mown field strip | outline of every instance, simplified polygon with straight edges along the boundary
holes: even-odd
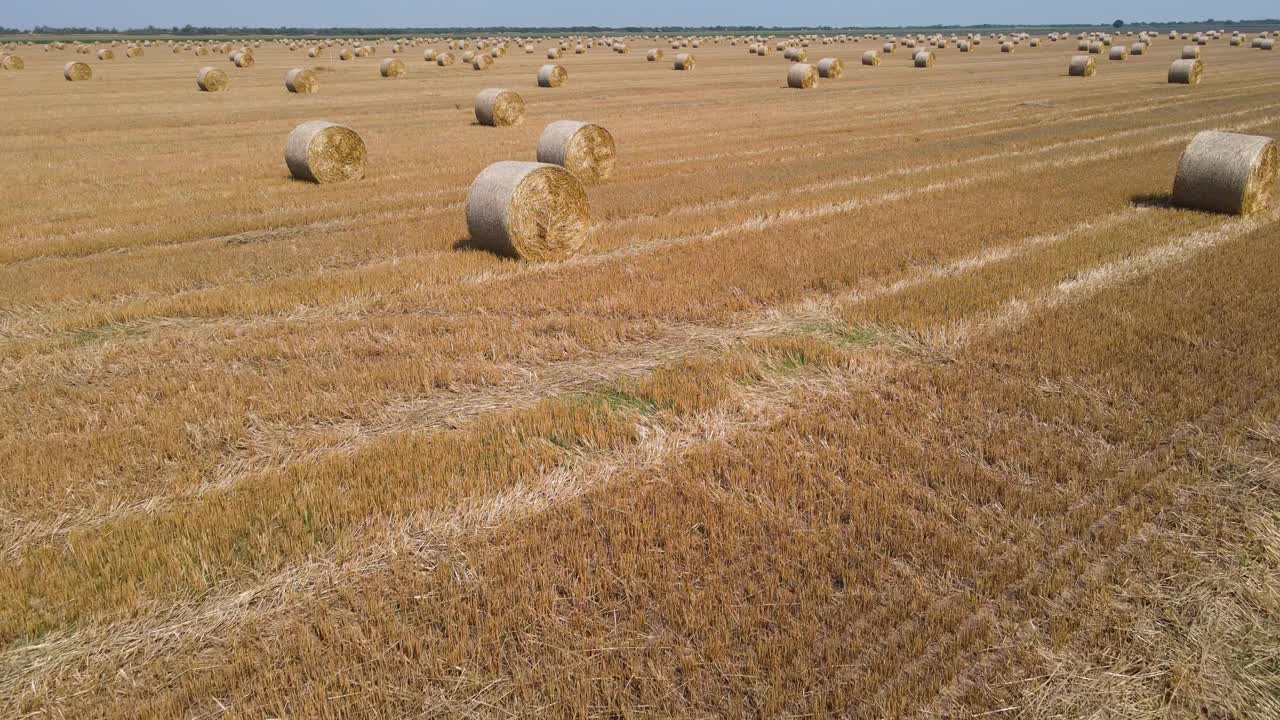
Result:
[[[288,611],[279,599],[299,592],[322,594],[376,570],[398,553],[430,551],[449,525],[424,525],[416,518],[374,538],[362,538],[367,553],[338,567],[331,560],[314,560],[294,567],[253,588],[208,599],[196,604],[165,608],[149,618],[106,626],[87,626],[75,631],[54,633],[39,644],[11,649],[5,653],[5,670],[0,676],[0,686],[17,693],[20,687],[36,687],[59,680],[62,673],[89,663],[98,667],[121,667],[124,663],[153,661],[181,641],[220,636],[235,628],[264,622],[270,614]],[[1089,270],[1090,281],[1066,283],[1017,303],[1019,310],[991,327],[990,332],[1007,331],[1034,314],[1069,301],[1080,301],[1120,281],[1130,281],[1158,271],[1275,222],[1275,214],[1256,221],[1224,221],[1213,229],[1176,239],[1135,259],[1122,260]],[[462,517],[483,517],[486,521],[479,531],[521,516],[526,505],[542,511],[548,504],[495,496],[488,500],[473,498],[485,510],[467,512]],[[658,446],[646,445],[640,454],[646,467],[652,467],[697,444],[706,431],[685,429],[664,437]],[[820,392],[845,392],[859,380],[841,371],[822,377],[805,379],[801,386],[806,399]],[[555,476],[556,488],[581,488],[603,472],[603,467],[635,467],[636,458],[626,452],[627,458],[611,457],[601,466],[569,479],[563,474]],[[805,400],[785,392],[767,404],[780,410],[788,404]],[[578,495],[570,491],[564,496],[550,496],[561,502]],[[962,344],[975,333],[952,340]],[[714,425],[723,426],[724,418],[717,418]],[[751,404],[758,412],[763,404],[756,402]],[[534,498],[547,497],[535,491]]]

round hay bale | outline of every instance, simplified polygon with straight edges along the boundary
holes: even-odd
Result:
[[[861,61],[862,65],[867,66],[879,66],[881,63],[881,59],[879,53],[875,50],[868,50],[863,53]]]
[[[562,87],[567,80],[568,75],[567,71],[562,65],[554,64],[544,64],[539,70],[537,78],[539,87],[552,88]]]
[[[526,54],[532,54],[536,51],[532,44],[527,44],[523,47]]]
[[[103,48],[98,50],[97,57],[100,61],[104,61],[113,60],[115,56],[114,51],[110,48]]]
[[[434,49],[428,49],[424,51],[423,56],[424,61],[429,62],[435,62],[438,57],[438,52]]]
[[[309,58],[316,58],[320,53],[320,49],[314,47],[309,49],[307,54]]]
[[[437,56],[436,61],[437,65],[443,67],[453,65],[456,61],[455,56],[449,52],[442,52]]]
[[[407,68],[405,64],[402,60],[395,58],[385,58],[380,65],[380,75],[385,78],[399,78],[404,77],[407,73]]]
[[[612,135],[603,127],[589,123],[571,120],[551,122],[544,130],[537,146],[537,158],[539,162],[562,166],[587,183],[604,181],[611,176],[616,162],[616,148]]]
[[[138,58],[143,57],[145,52],[143,47],[134,45],[126,48],[125,55],[126,58]]]
[[[12,54],[0,54],[0,69],[9,70],[23,70],[25,67],[25,62],[20,56]]]
[[[1201,48],[1197,45],[1188,45],[1183,47],[1181,57],[1181,59],[1188,60],[1201,59]]]
[[[838,79],[842,77],[844,72],[843,63],[838,58],[823,58],[818,61],[817,68],[820,77],[830,79]]]
[[[92,67],[86,63],[77,61],[67,62],[64,68],[64,76],[67,81],[83,81],[92,79]]]
[[[930,68],[934,66],[935,62],[935,55],[933,51],[927,49],[918,51],[913,57],[914,66],[918,68]]]
[[[647,61],[652,62],[656,62],[662,60],[664,56],[663,50],[657,48],[653,48],[648,50],[646,57]]]
[[[1076,77],[1093,77],[1096,73],[1096,60],[1090,55],[1076,55],[1071,59],[1069,69],[1069,75]]]
[[[207,92],[218,92],[226,90],[229,85],[229,77],[223,70],[207,66],[200,69],[197,73],[197,83],[199,90]]]
[[[348,127],[321,120],[303,122],[290,133],[285,148],[285,161],[293,177],[318,183],[330,183],[345,182],[359,179],[364,176],[366,161],[366,148],[359,135]]]
[[[1001,53],[1013,53],[1015,49],[1014,43],[1007,41],[1001,44]]]
[[[818,69],[812,65],[803,63],[793,63],[790,67],[788,73],[787,80],[789,88],[804,89],[811,89],[817,84],[818,76]]]
[[[554,60],[560,59],[561,55],[561,50],[557,47],[548,48],[546,55],[548,59]]]
[[[690,53],[680,53],[675,57],[674,68],[675,70],[684,71],[693,70],[695,67],[695,57]]]
[[[1262,39],[1259,44],[1257,48],[1265,51],[1269,51],[1273,50],[1275,43],[1274,39]]]
[[[1093,41],[1088,44],[1088,52],[1091,54],[1101,54],[1106,46],[1100,41]]]
[[[477,176],[468,193],[466,215],[471,241],[475,246],[503,255],[533,261],[552,261],[570,257],[585,244],[590,220],[588,198],[580,180],[562,167],[552,164],[508,161],[491,164]]]
[[[245,68],[252,67],[255,62],[254,56],[250,53],[238,51],[231,54],[232,60],[236,67],[241,68]]]
[[[310,69],[302,68],[294,68],[287,72],[285,80],[285,85],[288,91],[292,93],[303,94],[310,94],[318,92],[318,79],[316,73]]]
[[[1181,59],[1173,62],[1168,72],[1168,82],[1174,84],[1187,84],[1196,85],[1201,82],[1203,73],[1203,63],[1197,59]]]
[[[972,46],[970,41],[965,40],[958,43],[958,47],[959,51],[963,53],[967,53],[971,51]]]
[[[1109,59],[1113,61],[1124,61],[1128,56],[1128,48],[1122,45],[1116,45],[1111,48],[1109,52]]]
[[[489,88],[482,91],[476,95],[474,102],[474,109],[477,122],[483,125],[495,127],[503,127],[519,125],[524,121],[526,109],[525,102],[519,94],[513,91],[501,88]]]
[[[344,48],[339,52],[338,56],[341,61],[348,61],[354,58],[355,56],[354,52],[349,48]]]
[[[1129,54],[1135,56],[1142,56],[1146,54],[1147,45],[1141,41],[1133,44],[1129,49]]]
[[[490,55],[483,53],[477,53],[472,59],[472,66],[474,70],[481,71],[486,70],[493,64],[493,60]]]
[[[1272,198],[1280,171],[1280,153],[1274,140],[1268,137],[1247,135],[1217,131],[1203,131],[1194,136],[1180,159],[1174,181],[1173,202],[1177,206],[1208,211],[1242,215],[1248,215],[1264,209]]]

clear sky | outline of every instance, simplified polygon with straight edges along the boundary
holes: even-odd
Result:
[[[272,0],[224,0],[196,3],[185,0],[3,0],[0,4],[0,25],[28,29],[35,25],[104,27],[181,26],[285,26],[308,27],[343,26],[379,27],[540,26],[596,25],[605,26],[657,26],[664,25],[869,26],[1003,24],[1108,23],[1116,19],[1140,21],[1255,19],[1280,15],[1280,4],[1274,0],[1220,0],[1208,3],[1185,0],[1080,0],[1076,2],[997,0],[963,3],[950,0],[923,0],[859,3],[836,0],[678,0],[642,0],[633,3],[604,0],[484,0],[476,1],[372,0],[315,0],[284,2]]]

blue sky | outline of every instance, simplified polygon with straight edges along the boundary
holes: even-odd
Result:
[[[935,0],[858,3],[829,0],[809,0],[803,3],[774,0],[645,0],[638,2],[613,2],[597,0],[484,0],[480,2],[424,2],[420,0],[309,0],[305,2],[274,2],[270,0],[222,0],[195,4],[178,0],[64,0],[40,2],[4,0],[0,13],[0,26],[29,28],[34,25],[127,27],[184,25],[245,26],[471,26],[504,25],[535,26],[576,25],[624,26],[629,25],[859,25],[1108,23],[1115,19],[1156,21],[1259,18],[1280,15],[1276,0],[1221,0],[1212,4],[1187,0],[1159,0],[1054,2],[1002,0],[969,3]]]

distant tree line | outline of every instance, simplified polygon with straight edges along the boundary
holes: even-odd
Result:
[[[507,26],[472,27],[325,27],[314,28],[292,27],[240,27],[186,26],[130,28],[123,30],[101,27],[57,27],[42,25],[35,26],[31,33],[43,35],[84,35],[103,34],[148,36],[163,35],[188,36],[237,35],[292,36],[413,35],[468,34],[474,33],[507,34],[571,33],[576,34],[611,33],[740,33],[855,32],[910,29],[931,30],[986,30],[1019,27],[1095,27],[1087,24],[1069,23],[1045,23],[1030,25],[983,24],[963,26],[939,24],[935,25],[890,27],[782,26],[637,26],[615,27],[593,26],[537,27]],[[1237,26],[1280,25],[1280,19],[1238,20],[1216,20],[1211,18],[1204,21],[1131,22],[1117,20],[1113,27]],[[0,34],[21,34],[20,29],[0,27]]]

